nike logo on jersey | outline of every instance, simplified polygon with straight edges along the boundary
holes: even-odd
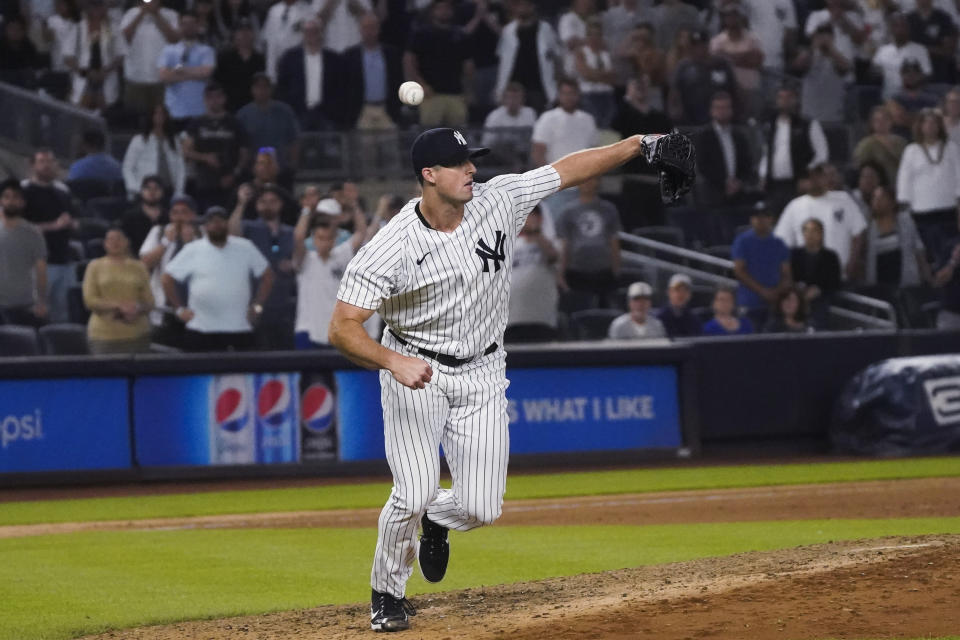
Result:
[[[429,250],[427,253],[423,255],[420,259],[416,261],[417,266],[421,265],[426,258],[431,252]]]
[[[494,266],[494,271],[497,272],[501,269],[501,262],[505,261],[504,243],[506,235],[500,230],[497,230],[493,250],[488,246],[483,239],[479,240],[477,246],[476,253],[480,258],[483,263],[483,272],[489,272],[489,261],[493,260]]]

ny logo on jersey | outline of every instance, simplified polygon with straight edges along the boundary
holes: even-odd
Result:
[[[467,142],[465,138],[462,134],[461,132],[455,130],[453,135],[456,140],[463,146],[467,146]]]
[[[483,262],[483,272],[489,272],[489,261],[493,260],[494,266],[494,271],[497,272],[501,269],[501,262],[505,260],[504,243],[506,236],[501,230],[496,230],[496,239],[492,250],[483,239],[480,239],[477,246],[476,253]]]

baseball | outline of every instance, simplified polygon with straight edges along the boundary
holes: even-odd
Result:
[[[423,87],[418,83],[414,81],[406,81],[399,88],[398,94],[401,102],[408,105],[414,106],[418,105],[422,102],[424,95]]]

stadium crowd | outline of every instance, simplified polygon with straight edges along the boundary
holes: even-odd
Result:
[[[0,313],[5,323],[27,325],[84,321],[94,353],[144,351],[154,342],[190,350],[315,348],[324,346],[338,281],[347,261],[416,193],[374,193],[375,186],[348,181],[320,186],[303,180],[300,143],[304,132],[369,132],[369,162],[390,161],[399,180],[408,174],[396,132],[437,126],[476,127],[498,163],[522,170],[616,137],[680,129],[695,140],[699,175],[692,194],[677,206],[662,207],[653,178],[639,160],[625,167],[617,191],[606,193],[597,179],[545,199],[524,225],[516,249],[508,341],[552,340],[572,335],[566,319],[578,311],[601,308],[602,334],[621,339],[806,331],[830,328],[827,308],[837,290],[855,290],[893,303],[902,326],[960,328],[960,87],[960,0],[581,0],[554,2],[522,0],[7,0],[0,2],[0,81],[40,91],[104,116],[112,132],[132,134],[122,157],[114,158],[101,131],[84,133],[82,158],[58,158],[48,149],[34,150],[29,174],[3,183],[0,195]],[[733,260],[738,287],[707,290],[680,272],[660,291],[622,264],[619,231],[666,228],[678,244]],[[422,83],[426,95],[418,110],[400,105],[396,89],[405,79]]]

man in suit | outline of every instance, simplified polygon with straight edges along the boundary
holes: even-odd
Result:
[[[290,49],[280,57],[277,70],[277,98],[291,106],[297,115],[304,130],[317,131],[346,128],[349,110],[346,106],[347,99],[343,87],[349,84],[343,76],[340,57],[335,53],[323,47],[322,26],[318,19],[309,19],[303,23],[303,45]]]

